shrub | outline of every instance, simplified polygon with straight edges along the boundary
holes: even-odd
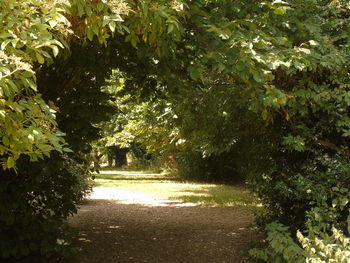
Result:
[[[350,259],[350,238],[345,236],[342,231],[338,230],[333,227],[331,236],[323,232],[321,235],[316,235],[313,233],[309,234],[306,238],[301,232],[298,232],[298,238],[300,242],[306,253],[306,263],[320,263],[327,262],[348,263]]]
[[[286,226],[277,222],[272,222],[266,226],[266,230],[267,234],[266,243],[262,249],[256,248],[250,250],[249,252],[251,256],[257,259],[263,260],[264,262],[285,263],[305,263],[305,253],[301,247],[296,244],[289,231],[289,228]]]
[[[16,174],[11,171],[2,172],[0,179],[0,257],[4,258],[25,256],[31,254],[36,254],[50,256],[59,252],[67,246],[67,242],[62,237],[61,228],[66,218],[76,212],[76,204],[83,196],[89,192],[88,171],[84,165],[79,164],[71,158],[71,156],[54,153],[51,158],[46,159],[39,163],[32,163],[24,157],[19,159],[18,166],[21,170],[21,174]]]
[[[262,249],[258,248],[251,249],[249,252],[252,257],[268,262],[295,263],[299,262],[314,263],[323,263],[327,262],[344,263],[348,263],[350,258],[350,237],[345,235],[343,232],[333,227],[330,235],[325,232],[318,232],[317,235],[311,227],[307,230],[308,234],[304,235],[299,231],[297,231],[297,239],[291,237],[291,234],[288,227],[277,222],[272,222],[266,226],[266,230],[267,234],[266,243]]]

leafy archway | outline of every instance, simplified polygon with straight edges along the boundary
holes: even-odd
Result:
[[[154,151],[166,150],[174,154],[184,174],[201,179],[218,179],[215,164],[223,162],[216,167],[230,166],[228,176],[232,177],[232,171],[248,179],[269,210],[261,222],[267,223],[277,220],[282,223],[291,225],[293,235],[299,229],[313,240],[318,235],[327,239],[333,226],[346,232],[349,218],[349,82],[349,21],[350,7],[347,1],[242,1],[85,1],[81,0],[61,1],[28,0],[22,1],[9,0],[1,3],[0,40],[0,153],[2,168],[0,189],[1,203],[0,234],[8,239],[0,241],[0,252],[3,257],[27,254],[34,250],[48,255],[57,241],[59,226],[66,217],[75,210],[75,204],[85,186],[82,178],[87,168],[84,156],[90,151],[87,142],[97,138],[97,129],[94,123],[108,119],[110,114],[116,114],[107,102],[110,98],[100,88],[114,69],[118,68],[125,76],[126,81],[122,93],[132,95],[133,101],[142,105],[139,116],[126,125],[126,131],[137,134],[137,141]],[[268,249],[254,254],[264,259],[274,257],[293,261],[309,256],[303,252],[282,252],[272,243]],[[282,240],[289,233],[283,226],[272,224],[268,230],[274,235]],[[329,242],[338,242],[336,237]],[[301,242],[307,242],[299,235]],[[42,235],[33,236],[41,231]]]

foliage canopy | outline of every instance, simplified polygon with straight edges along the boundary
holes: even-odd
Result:
[[[4,175],[0,180],[19,187],[14,193],[23,193],[23,203],[6,211],[14,211],[23,205],[28,207],[33,190],[20,190],[25,178],[40,178],[37,167],[59,165],[65,172],[52,174],[52,180],[65,174],[75,179],[67,185],[76,185],[67,201],[73,203],[77,200],[79,183],[77,172],[67,169],[67,158],[86,168],[86,155],[91,149],[87,143],[98,138],[99,122],[109,120],[115,106],[120,117],[123,109],[128,111],[125,118],[114,117],[117,139],[127,143],[132,141],[144,144],[149,151],[166,153],[176,159],[182,175],[198,179],[215,180],[236,177],[247,178],[269,211],[258,219],[262,224],[269,223],[267,231],[281,241],[276,245],[271,237],[267,250],[252,253],[261,258],[274,258],[283,262],[296,262],[294,257],[305,258],[311,255],[299,251],[299,245],[292,246],[297,252],[288,257],[284,248],[294,242],[298,229],[301,245],[311,247],[317,238],[325,238],[325,246],[333,241],[347,240],[350,202],[349,154],[350,64],[350,3],[344,0],[231,1],[227,0],[149,1],[85,1],[81,0],[59,1],[30,0],[22,1],[0,1],[0,157]],[[124,80],[123,87],[112,92],[102,92],[101,87],[114,86],[106,81],[116,68]],[[75,206],[53,212],[65,218]],[[17,255],[21,249],[9,252],[0,245],[3,255]],[[217,164],[224,169],[216,175]],[[1,195],[7,193],[9,187],[4,187]],[[10,220],[7,214],[1,222]],[[46,195],[44,190],[36,196]],[[59,157],[60,164],[54,162]]]

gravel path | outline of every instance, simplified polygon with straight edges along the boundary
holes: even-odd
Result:
[[[157,263],[231,263],[249,262],[243,257],[242,252],[248,248],[252,240],[256,239],[257,235],[253,230],[247,228],[248,224],[252,223],[253,219],[252,215],[244,208],[224,208],[197,206],[191,203],[183,203],[172,200],[153,199],[149,196],[136,193],[109,188],[95,188],[90,198],[84,202],[77,214],[69,220],[69,224],[80,233],[77,242],[80,252],[64,261],[68,263],[122,263],[127,262],[140,263],[144,262]]]

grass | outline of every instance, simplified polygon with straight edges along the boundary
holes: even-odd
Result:
[[[101,174],[95,174],[95,187],[105,187],[116,188],[121,190],[152,195],[155,199],[160,199],[179,200],[184,202],[193,203],[210,206],[229,207],[239,207],[243,206],[255,209],[259,206],[259,202],[257,199],[245,186],[239,185],[234,186],[230,185],[214,184],[196,183],[182,182],[175,178],[156,173],[137,171],[101,171]]]

